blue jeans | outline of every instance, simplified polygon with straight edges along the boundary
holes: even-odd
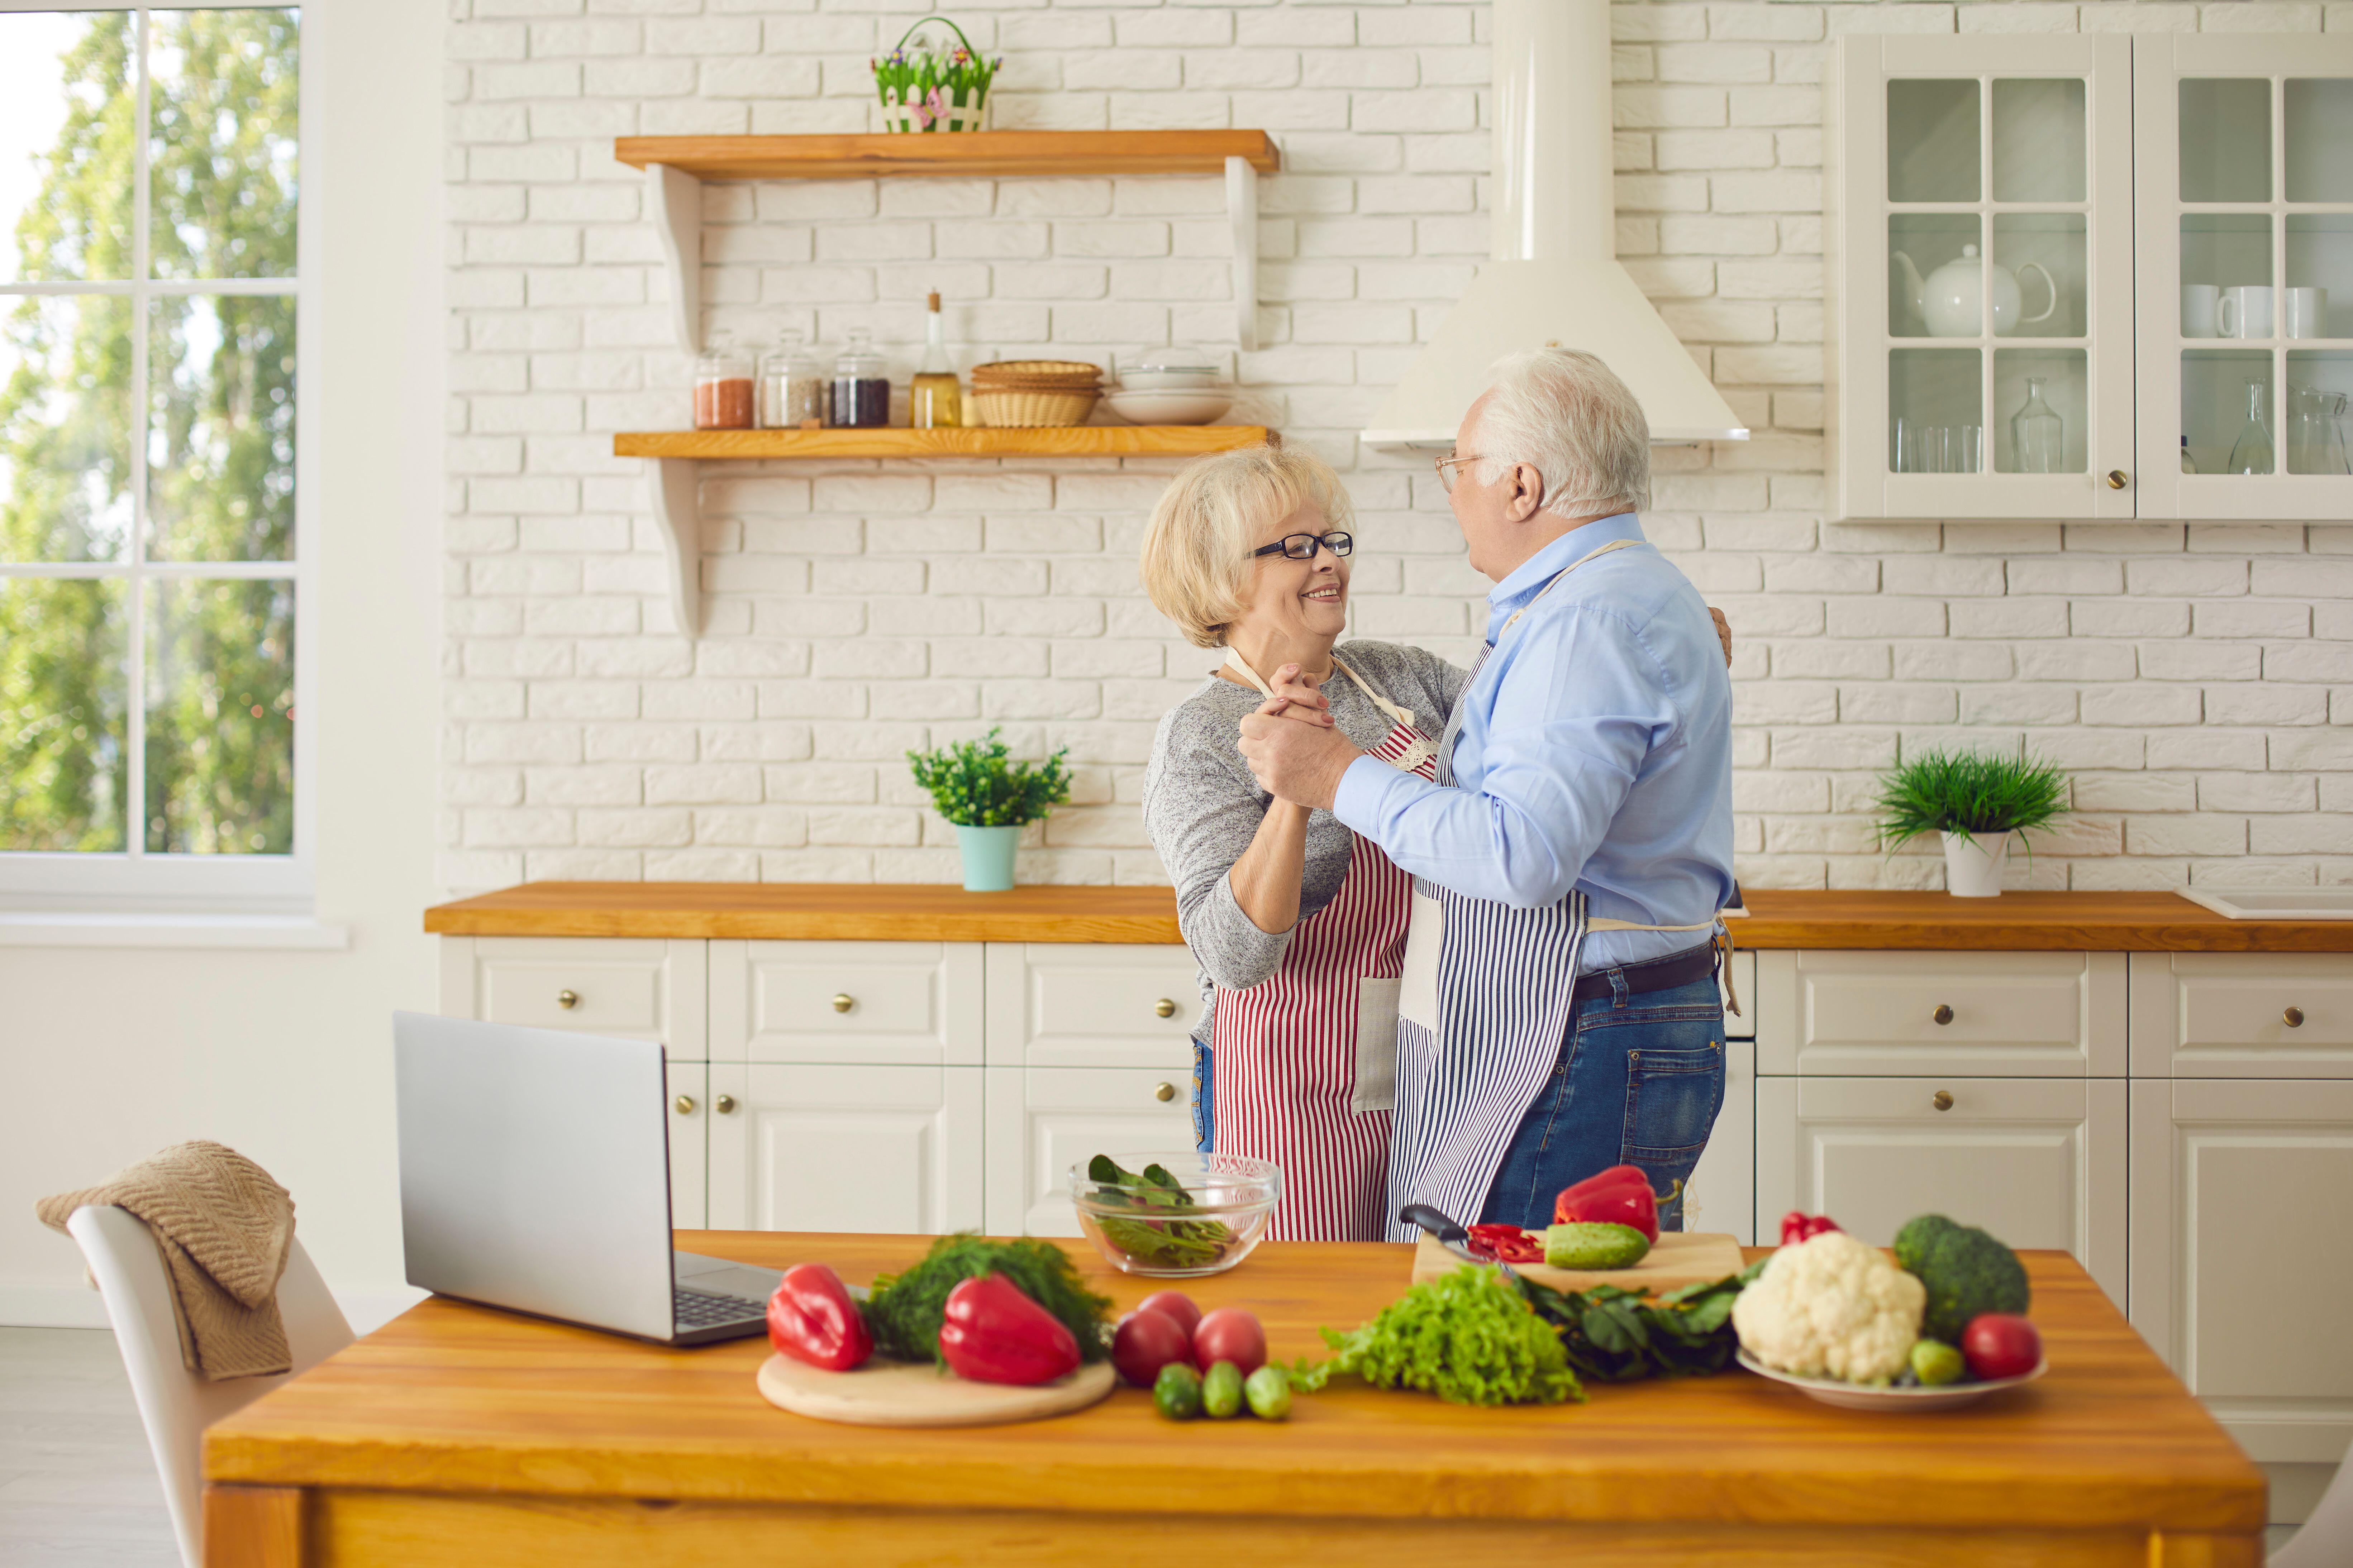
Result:
[[[1725,1093],[1723,1003],[1713,978],[1659,991],[1594,997],[1576,1005],[1570,1030],[1550,1079],[1525,1114],[1503,1159],[1479,1218],[1482,1223],[1511,1223],[1539,1230],[1551,1222],[1558,1191],[1617,1163],[1640,1166],[1662,1194],[1678,1180],[1688,1181],[1704,1149]],[[1681,1192],[1659,1205],[1662,1229],[1682,1229]]]

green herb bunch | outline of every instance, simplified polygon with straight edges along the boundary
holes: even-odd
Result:
[[[1168,1171],[1155,1163],[1140,1173],[1126,1172],[1107,1155],[1098,1154],[1089,1163],[1088,1178],[1100,1184],[1092,1196],[1101,1205],[1131,1208],[1139,1215],[1134,1218],[1094,1214],[1094,1221],[1108,1240],[1135,1259],[1165,1267],[1196,1268],[1217,1261],[1235,1238],[1233,1231],[1219,1220],[1175,1218],[1173,1212],[1197,1207],[1195,1198]]]
[[[1072,779],[1064,763],[1068,747],[1054,752],[1042,765],[1009,762],[1009,751],[994,727],[982,740],[955,742],[928,752],[906,752],[915,782],[930,794],[938,811],[951,824],[970,826],[1019,826],[1042,818],[1069,797]]]
[[[1560,1334],[1531,1308],[1500,1269],[1470,1266],[1414,1287],[1351,1334],[1321,1330],[1335,1358],[1311,1368],[1303,1363],[1293,1373],[1293,1384],[1309,1391],[1321,1389],[1335,1373],[1354,1373],[1381,1390],[1415,1389],[1460,1405],[1556,1404],[1587,1397],[1568,1363]]]
[[[1878,835],[1883,847],[1891,849],[1920,835],[1948,832],[1968,838],[1982,832],[2001,838],[2012,833],[2043,826],[2067,809],[2068,776],[2052,763],[1984,753],[1930,751],[1880,777]]]
[[[1088,1290],[1068,1254],[1051,1242],[1030,1238],[997,1242],[969,1231],[939,1237],[923,1258],[900,1275],[879,1275],[860,1310],[880,1354],[904,1361],[932,1360],[944,1365],[938,1347],[947,1296],[964,1280],[998,1272],[1072,1331],[1083,1362],[1099,1362],[1108,1354],[1110,1300]]]
[[[1599,1382],[1624,1382],[1651,1377],[1672,1378],[1716,1373],[1730,1364],[1738,1342],[1728,1320],[1735,1300],[1763,1268],[1762,1260],[1737,1275],[1684,1287],[1647,1301],[1640,1293],[1608,1285],[1567,1293],[1522,1277],[1518,1287],[1536,1314],[1558,1330],[1567,1363],[1581,1377]]]

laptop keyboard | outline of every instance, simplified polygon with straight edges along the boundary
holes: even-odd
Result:
[[[740,1298],[674,1287],[674,1322],[677,1330],[682,1331],[753,1321],[760,1317],[763,1311],[761,1304]]]

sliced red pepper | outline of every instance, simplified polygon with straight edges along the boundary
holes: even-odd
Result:
[[[1671,1201],[1683,1186],[1679,1178],[1664,1194],[1653,1193],[1647,1176],[1638,1166],[1624,1164],[1612,1167],[1561,1191],[1556,1202],[1555,1223],[1612,1223],[1631,1226],[1655,1244],[1659,1237],[1658,1202]]]
[[[1542,1262],[1543,1243],[1518,1226],[1501,1224],[1470,1226],[1467,1229],[1467,1245],[1473,1253],[1503,1262],[1518,1263]]]
[[[1826,1232],[1838,1231],[1841,1227],[1828,1215],[1809,1215],[1803,1210],[1793,1210],[1784,1215],[1780,1223],[1780,1241],[1783,1246],[1794,1245]]]
[[[968,1380],[1023,1385],[1045,1383],[1066,1374],[1080,1365],[1080,1353],[1072,1331],[1002,1275],[994,1273],[957,1284],[946,1300],[938,1345],[951,1371]]]
[[[861,1364],[872,1354],[872,1338],[858,1309],[835,1270],[823,1264],[802,1264],[786,1271],[766,1309],[766,1324],[771,1343],[779,1352],[828,1371],[849,1371]]]

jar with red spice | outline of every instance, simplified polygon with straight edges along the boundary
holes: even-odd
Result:
[[[756,402],[753,363],[748,356],[734,347],[727,331],[714,331],[710,350],[696,360],[693,385],[693,423],[696,429],[749,429],[754,427]]]

